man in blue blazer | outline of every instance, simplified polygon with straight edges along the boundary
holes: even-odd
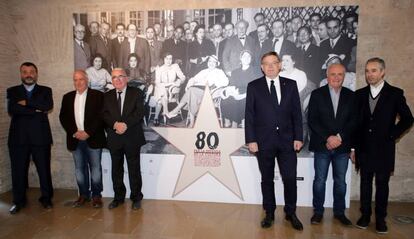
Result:
[[[40,183],[41,195],[39,199],[43,207],[47,209],[52,208],[52,204],[53,190],[50,165],[51,155],[52,136],[48,117],[48,113],[53,109],[53,101],[51,88],[37,84],[38,71],[36,65],[30,62],[25,62],[20,67],[20,71],[22,83],[23,84],[7,88],[8,112],[11,117],[11,121],[8,140],[9,151],[11,163],[12,181],[13,201],[14,205],[10,209],[10,214],[15,214],[26,205],[26,192],[28,176],[27,177],[30,158],[32,158],[38,173]]]
[[[302,116],[298,89],[295,81],[285,78],[279,76],[281,65],[280,58],[276,52],[270,52],[263,55],[261,59],[261,67],[265,76],[248,83],[247,91],[245,117],[245,139],[250,152],[254,153],[257,157],[260,171],[262,176],[261,186],[263,198],[263,205],[266,215],[260,224],[264,229],[272,226],[274,219],[274,212],[276,208],[274,184],[274,177],[275,159],[276,157],[284,185],[285,206],[284,210],[286,214],[286,220],[290,221],[294,229],[299,230],[303,230],[303,226],[296,214],[297,189],[296,184],[297,158],[296,151],[300,150],[303,144]]]

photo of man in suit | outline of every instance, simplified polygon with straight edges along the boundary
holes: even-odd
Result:
[[[73,81],[75,90],[68,93],[63,96],[59,118],[62,125],[66,132],[66,139],[67,149],[72,153],[75,165],[75,173],[79,194],[78,198],[71,206],[78,207],[82,206],[92,198],[92,207],[101,209],[102,205],[101,193],[103,189],[102,180],[101,154],[103,149],[106,145],[106,141],[103,122],[101,114],[103,103],[103,93],[99,91],[88,88],[88,78],[85,70],[76,70],[73,75]]]
[[[84,70],[91,66],[91,52],[89,44],[84,41],[85,33],[85,28],[82,24],[77,24],[74,29],[74,61],[75,69],[80,69]]]
[[[110,29],[110,25],[105,22],[101,23],[101,24],[99,28],[99,34],[95,36],[91,37],[90,44],[91,51],[92,57],[93,58],[98,54],[100,54],[103,58],[102,67],[106,69],[109,73],[111,70],[112,56],[112,52],[111,41],[109,37]]]
[[[274,182],[275,165],[276,157],[284,187],[284,192],[285,204],[284,211],[286,215],[286,220],[290,221],[293,228],[297,230],[303,230],[303,226],[296,214],[297,190],[296,178],[297,166],[297,158],[296,151],[299,151],[303,145],[302,115],[298,89],[295,81],[278,76],[281,69],[281,60],[276,52],[270,52],[263,55],[261,59],[261,68],[265,76],[250,82],[247,87],[246,105],[245,114],[245,139],[250,152],[255,154],[258,160],[259,169],[262,177],[261,187],[263,198],[263,206],[266,215],[261,223],[262,228],[267,228],[271,227],[274,221],[274,213],[276,209]]]
[[[321,223],[324,211],[325,193],[325,187],[330,164],[332,164],[332,171],[334,183],[333,194],[333,207],[334,217],[345,226],[351,226],[352,222],[345,216],[346,177],[352,144],[353,135],[356,125],[356,116],[354,92],[342,86],[345,76],[345,67],[339,63],[330,65],[327,71],[327,78],[328,84],[313,91],[310,98],[308,113],[308,122],[311,133],[309,150],[314,152],[314,166],[315,174],[313,184],[313,201],[314,213],[311,219],[311,224],[317,224]]]
[[[120,52],[121,46],[125,39],[126,39],[125,34],[125,25],[122,23],[118,23],[116,26],[116,28],[115,33],[116,31],[116,36],[115,38],[111,40],[112,53],[112,63],[114,68],[121,67],[122,67],[120,64]]]
[[[27,202],[26,192],[28,177],[28,169],[31,157],[35,165],[39,178],[41,195],[39,201],[45,209],[49,209],[53,207],[52,201],[53,191],[50,163],[51,159],[51,146],[53,142],[49,123],[48,114],[53,108],[53,100],[51,88],[37,84],[38,78],[38,70],[35,64],[28,62],[24,62],[20,67],[20,73],[22,84],[8,88],[7,91],[8,113],[11,117],[11,121],[9,130],[8,143],[11,166],[13,201],[13,205],[8,212],[15,214],[25,207]]]
[[[137,210],[141,208],[141,202],[143,195],[141,191],[142,187],[142,180],[140,166],[140,147],[146,143],[143,132],[142,124],[144,113],[143,92],[139,89],[127,86],[128,79],[124,70],[120,68],[115,68],[112,72],[112,83],[115,89],[111,90],[104,94],[103,117],[106,126],[107,138],[107,145],[110,152],[112,163],[112,173],[113,189],[115,193],[113,201],[109,204],[108,208],[113,209],[124,203],[126,191],[123,181],[124,175],[124,155],[126,158],[128,169],[130,187],[131,191],[130,198],[132,202],[132,209]]]
[[[396,143],[412,125],[414,120],[411,112],[406,102],[403,90],[393,86],[385,81],[385,63],[383,59],[375,57],[368,60],[365,67],[365,77],[368,85],[356,92],[359,117],[357,130],[358,134],[355,139],[356,144],[355,153],[351,158],[356,162],[356,166],[360,173],[360,210],[362,215],[355,225],[362,229],[366,229],[369,225],[372,212],[371,206],[373,189],[372,187],[374,176],[376,185],[375,200],[375,206],[376,228],[377,233],[384,234],[388,232],[386,221],[389,190],[389,181],[394,171],[395,159]]]

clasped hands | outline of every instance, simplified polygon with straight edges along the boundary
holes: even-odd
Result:
[[[90,137],[89,134],[88,134],[84,131],[77,131],[74,135],[73,133],[73,137],[79,140],[82,140],[83,141],[89,138]]]
[[[119,121],[115,122],[113,128],[117,134],[121,135],[124,134],[127,129],[127,125],[123,122],[117,122]]]
[[[326,144],[326,146],[328,150],[332,150],[339,147],[342,143],[342,139],[338,136],[336,135],[332,135],[328,137]]]

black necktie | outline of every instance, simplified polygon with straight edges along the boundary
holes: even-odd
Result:
[[[119,111],[122,116],[122,101],[121,97],[122,91],[120,91],[116,93],[118,93],[118,95],[117,102]]]
[[[273,43],[273,47],[272,50],[275,51],[275,45],[278,41],[280,39],[276,38],[275,38]]]
[[[279,104],[278,99],[278,98],[275,85],[274,84],[274,80],[271,80],[270,91],[271,95],[273,99],[274,100],[275,100],[277,104]]]

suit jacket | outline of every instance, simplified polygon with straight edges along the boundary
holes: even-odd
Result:
[[[346,35],[341,35],[334,47],[332,48],[330,44],[330,38],[326,39],[320,43],[321,59],[321,63],[323,64],[327,59],[329,54],[331,54],[344,55],[345,57],[342,61],[343,66],[347,66],[351,58],[352,47],[355,45],[355,40],[352,40],[345,36]]]
[[[301,108],[297,86],[295,81],[283,77],[279,77],[280,81],[281,97],[280,105],[272,99],[265,77],[262,77],[249,83],[247,89],[245,116],[245,139],[246,143],[257,142],[260,150],[267,149],[272,149],[276,143],[286,149],[293,150],[293,140],[303,141],[303,134],[302,115]]]
[[[84,47],[82,50],[82,48],[74,39],[74,61],[75,69],[79,69],[86,70],[91,64],[91,52],[89,44],[84,41],[83,43]]]
[[[149,72],[150,74],[151,59],[148,41],[144,39],[136,36],[135,41],[135,46],[134,53],[138,55],[139,59],[138,60],[138,68],[141,69],[148,74]],[[130,53],[130,44],[128,40],[128,38],[126,38],[121,45],[121,51],[120,62],[122,63],[119,65],[125,69],[128,68],[128,57]]]
[[[302,69],[302,63],[299,57],[300,55],[299,51],[295,44],[288,40],[284,38],[282,44],[280,52],[278,54],[281,60],[283,55],[287,54],[292,55],[296,60],[297,58],[295,66],[300,69]],[[261,56],[271,51],[274,51],[273,44],[273,38],[269,38],[263,42],[263,44],[261,52]]]
[[[142,121],[144,114],[143,94],[141,90],[127,86],[126,93],[123,105],[123,111],[121,115],[118,109],[116,89],[112,89],[104,94],[103,117],[106,127],[108,145],[108,149],[132,148],[138,148],[146,143],[142,127]],[[118,121],[126,123],[127,129],[125,133],[121,135],[117,134],[113,128],[114,123]]]
[[[370,89],[369,85],[356,91],[358,107],[358,124],[357,133],[355,137],[356,145],[356,154],[357,166],[366,171],[383,172],[390,172],[394,171],[395,159],[395,148],[396,140],[400,138],[406,130],[407,130],[413,125],[413,117],[404,97],[403,90],[396,87],[392,86],[385,82],[383,87],[380,93],[379,98],[373,113],[371,114],[369,106]],[[398,123],[395,123],[398,115],[399,117]]]
[[[91,37],[90,41],[90,45],[92,57],[92,59],[99,53],[104,58],[102,63],[102,67],[106,69],[109,72],[111,72],[112,55],[112,51],[111,42],[110,38],[107,38],[107,43],[105,43],[105,42],[100,35],[95,36]]]
[[[168,52],[172,54],[174,59],[178,59],[184,62],[185,58],[186,45],[184,41],[180,40],[179,39],[176,45],[174,39],[170,38],[165,40],[162,45],[161,56],[162,58],[166,52]]]
[[[121,46],[123,42],[127,40],[127,37],[124,37],[123,41],[120,43],[118,39],[118,37],[117,37],[111,40],[111,48],[112,48],[111,52],[112,58],[112,63],[114,67],[114,68],[121,67],[122,69],[122,65],[120,65],[120,63],[121,55],[120,57],[121,51]]]
[[[164,64],[163,63],[161,52],[163,44],[163,43],[157,40],[153,40],[153,45],[151,46],[149,42],[149,45],[151,62],[150,66],[153,67]],[[185,43],[184,45],[184,54],[185,52]]]
[[[236,34],[226,41],[222,56],[223,60],[223,68],[226,73],[231,72],[241,66],[240,57],[240,53],[244,50],[249,50],[252,55],[252,60],[251,65],[253,66],[257,65],[257,59],[258,59],[257,55],[259,47],[255,42],[250,36],[246,36],[244,47]]]
[[[320,83],[322,79],[326,77],[326,74],[323,78],[322,75],[321,65],[322,65],[320,54],[320,48],[317,46],[311,43],[308,48],[304,51],[300,48],[300,57],[302,64],[303,71],[305,71],[307,78],[315,84],[313,85],[319,86]]]
[[[48,113],[53,107],[52,89],[48,87],[35,84],[30,99],[28,98],[25,87],[23,85],[14,86],[7,89],[8,112],[11,117],[11,122],[10,124],[8,142],[9,146],[26,145],[38,145],[40,146],[49,145],[53,144],[51,131],[48,117]],[[27,105],[23,106],[17,103],[19,100],[26,100]]]
[[[309,102],[308,111],[308,122],[310,130],[310,139],[309,150],[317,152],[325,152],[329,150],[326,147],[326,143],[329,136],[335,135],[339,134],[342,140],[342,145],[334,150],[339,153],[349,153],[352,146],[353,135],[357,124],[356,115],[355,99],[354,92],[344,87],[341,88],[336,117],[334,114],[334,110],[329,90],[329,86],[326,85],[313,91]]]
[[[102,110],[103,100],[103,93],[99,91],[91,89],[88,89],[87,95],[85,103],[84,122],[84,130],[90,137],[86,140],[89,147],[95,149],[100,148],[104,148],[106,145],[106,139],[104,129],[104,125],[101,114]],[[72,136],[78,131],[75,118],[74,106],[76,94],[76,91],[71,91],[63,96],[59,118],[62,125],[66,132],[67,145],[67,149],[71,151],[76,150],[79,140]]]

